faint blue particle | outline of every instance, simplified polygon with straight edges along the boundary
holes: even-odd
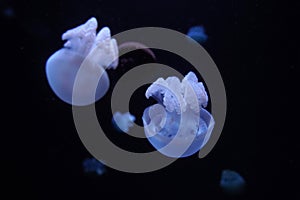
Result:
[[[88,174],[92,174],[94,173],[98,175],[102,175],[106,172],[106,168],[105,165],[96,159],[94,158],[86,158],[83,162],[83,168],[84,172]]]
[[[202,26],[194,26],[190,28],[187,33],[188,36],[200,43],[203,43],[207,41],[208,37],[205,32],[205,28]]]
[[[238,195],[243,193],[245,189],[246,183],[243,177],[238,173],[232,170],[231,170],[225,169],[227,170],[223,170],[221,175],[220,186],[225,193],[232,195]]]

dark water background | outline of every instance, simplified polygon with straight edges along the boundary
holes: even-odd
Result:
[[[299,33],[299,3],[256,0],[242,1],[235,0],[227,1],[208,0],[202,1],[89,1],[70,0],[32,1],[5,1],[0,2],[1,9],[3,62],[2,67],[2,95],[4,116],[3,127],[3,140],[2,179],[8,189],[4,189],[12,198],[18,196],[34,199],[176,199],[270,199],[275,197],[285,199],[299,199],[299,130],[297,126],[299,118],[296,114],[296,95],[299,91]],[[79,139],[73,122],[71,106],[66,104],[57,98],[48,85],[45,74],[45,63],[48,57],[62,46],[61,33],[82,23],[93,16],[98,19],[99,27],[109,26],[113,34],[134,28],[148,26],[165,27],[185,33],[192,25],[203,25],[210,39],[203,45],[218,66],[224,81],[227,93],[228,109],[225,126],[218,142],[208,156],[201,160],[194,156],[179,160],[164,169],[150,173],[140,174],[133,174],[121,172],[108,168],[107,173],[100,177],[87,177],[83,172],[81,164],[84,158],[91,157]],[[223,169],[237,170],[247,181],[247,190],[241,197],[231,197],[224,194],[219,187],[220,176]],[[121,134],[121,140],[125,145],[133,146],[130,139]],[[144,107],[131,105],[132,110],[140,110]],[[110,77],[119,72],[109,72]],[[99,105],[105,104],[104,99]],[[176,62],[166,64],[176,65]]]

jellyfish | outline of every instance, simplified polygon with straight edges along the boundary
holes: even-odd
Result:
[[[110,84],[106,69],[116,69],[118,62],[118,49],[116,40],[111,38],[110,28],[106,27],[102,28],[96,36],[96,31],[98,24],[96,18],[91,18],[85,23],[77,27],[67,31],[62,36],[62,40],[66,40],[66,42],[62,48],[49,57],[46,63],[46,71],[47,79],[51,88],[58,97],[65,102],[74,105],[87,105],[95,102],[105,95],[108,90]],[[84,67],[84,73],[81,73],[80,79],[82,84],[79,85],[76,90],[77,98],[76,102],[72,100],[73,90],[77,73],[80,67]],[[90,90],[95,83],[98,83],[93,99],[90,98],[91,91]]]
[[[142,117],[144,126],[145,134],[150,143],[161,153],[169,157],[184,157],[191,156],[202,148],[207,142],[210,137],[214,124],[214,120],[212,116],[208,111],[203,108],[207,106],[208,100],[208,96],[205,90],[203,83],[198,81],[197,77],[193,72],[189,72],[183,79],[181,83],[177,77],[169,77],[165,80],[162,78],[157,79],[154,83],[149,86],[145,94],[147,98],[153,97],[158,103],[148,107],[145,109]]]
[[[188,31],[187,35],[193,39],[200,43],[202,43],[206,42],[206,41],[208,37],[205,32],[205,30],[203,26],[194,26],[192,27],[188,30]]]
[[[8,19],[12,19],[16,17],[15,10],[14,11],[13,7],[7,7],[2,10],[2,15]]]
[[[82,164],[83,168],[83,171],[87,174],[91,174],[102,175],[106,172],[106,168],[104,164],[94,158],[88,158],[84,159],[84,160]]]
[[[232,195],[238,195],[243,193],[244,192],[246,183],[243,177],[238,173],[232,170],[231,170],[225,169],[227,170],[223,170],[221,175],[220,186],[225,193]]]
[[[115,112],[113,116],[112,122],[115,128],[119,131],[124,131],[122,132],[128,133],[130,127],[132,127],[135,120],[135,116],[132,115],[128,112],[127,112],[123,114],[119,112]]]

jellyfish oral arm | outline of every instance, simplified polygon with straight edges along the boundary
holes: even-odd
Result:
[[[96,44],[93,49],[87,57],[86,59],[88,63],[94,63],[94,65],[91,65],[92,69],[101,67],[105,69],[109,69],[113,68],[114,69],[117,67],[118,63],[118,48],[116,40],[109,37],[99,42],[96,42]]]
[[[62,40],[67,40],[65,44],[64,45],[65,48],[69,48],[78,53],[82,56],[84,57],[88,55],[91,50],[96,39],[96,31],[98,24],[96,19],[95,18],[91,18],[84,24],[72,29],[65,32],[62,36]]]

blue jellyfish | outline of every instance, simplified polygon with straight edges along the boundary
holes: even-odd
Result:
[[[132,115],[128,112],[127,112],[123,114],[119,112],[115,112],[112,119],[112,122],[114,126],[118,131],[122,131],[128,134],[129,128],[133,126],[133,122],[135,121],[135,116]]]
[[[203,26],[194,26],[192,27],[188,30],[187,35],[198,42],[202,44],[203,43],[207,41],[208,37],[205,32],[205,30]]]
[[[96,18],[91,18],[84,24],[70,30],[69,30],[62,35],[62,40],[67,40],[63,48],[54,53],[47,61],[46,66],[46,71],[47,79],[54,93],[63,101],[73,105],[87,105],[93,103],[105,95],[109,87],[109,78],[105,70],[107,69],[116,68],[118,64],[118,49],[116,40],[111,38],[110,29],[107,27],[102,28],[96,36],[97,22]],[[73,91],[77,73],[80,67],[82,71],[81,76],[77,77],[81,84],[78,85],[76,91]],[[98,83],[97,88],[95,88],[95,92],[91,91],[95,83]],[[72,100],[72,96],[74,92],[76,92],[76,100]]]
[[[232,195],[238,195],[243,193],[245,189],[245,185],[246,185],[244,178],[238,173],[232,170],[226,170],[228,169],[224,170],[223,170],[221,175],[220,186],[225,193]]]
[[[5,15],[3,16],[9,19],[15,18],[16,17],[15,12],[15,11],[12,7],[7,7],[2,10],[2,15]]]
[[[161,153],[169,157],[187,157],[199,151],[207,142],[210,137],[214,124],[214,120],[210,113],[203,108],[207,106],[208,97],[203,84],[199,82],[196,76],[193,72],[189,72],[183,79],[181,83],[177,77],[170,77],[165,80],[160,78],[153,83],[147,90],[145,94],[147,98],[153,97],[158,103],[151,106],[145,109],[143,115],[143,123],[146,137],[155,148]]]
[[[94,158],[86,158],[83,162],[83,164],[82,162],[84,172],[88,174],[93,174],[102,175],[106,172],[106,168],[104,164],[101,163],[101,162]]]

